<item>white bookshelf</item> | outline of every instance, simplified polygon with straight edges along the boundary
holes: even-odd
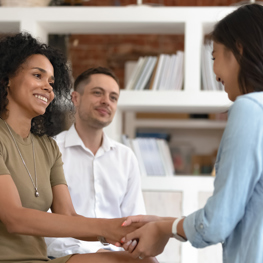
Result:
[[[149,90],[139,91],[133,91],[121,90],[121,93],[119,101],[119,109],[125,111],[134,111],[157,112],[186,112],[193,113],[216,112],[222,112],[228,109],[231,104],[228,98],[226,93],[222,91],[199,91],[194,89],[189,91],[185,90],[181,91],[153,91]]]
[[[137,128],[160,129],[166,129],[173,130],[175,129],[180,130],[184,130],[188,129],[193,130],[224,130],[226,125],[226,121],[222,120],[197,119],[159,119],[157,120],[152,118],[150,119],[145,118],[141,119],[137,119],[135,112],[130,111],[125,114],[124,132],[130,138],[135,138]]]
[[[137,119],[134,126],[144,128],[142,127],[159,128],[161,123],[162,127],[162,128],[183,129],[224,129],[226,125],[226,121],[206,120],[197,120],[193,119],[177,120],[169,120],[163,119],[165,120],[159,120],[158,122],[153,119]]]
[[[119,139],[122,133],[123,121],[123,112],[169,112],[202,113],[222,112],[228,109],[231,104],[226,93],[217,91],[201,91],[201,47],[204,35],[210,32],[214,24],[221,18],[235,9],[235,7],[161,7],[132,6],[128,7],[55,7],[33,8],[14,8],[0,7],[0,33],[27,31],[47,43],[48,34],[155,34],[184,34],[184,50],[185,54],[184,67],[184,89],[180,91],[130,91],[122,90],[119,102],[119,107],[113,122],[106,130],[112,138]],[[200,207],[201,202],[198,194],[207,197],[213,190],[213,177],[176,176],[175,177],[155,178],[150,177],[142,178],[142,187],[145,192],[166,192],[171,191],[182,195],[179,205],[181,213],[187,215]],[[223,130],[225,123],[198,121],[188,121],[184,122],[180,120],[172,123],[166,121],[158,122],[148,120],[144,123],[139,121],[133,122],[135,126],[153,127],[157,126],[170,127],[176,129]],[[176,258],[170,254],[170,258],[162,259],[164,263],[198,263],[216,263],[222,261],[217,258],[213,258],[214,252],[207,252],[210,256],[208,261],[203,260],[206,256],[200,254],[213,250],[203,250],[199,252],[187,244],[179,245],[180,255]]]

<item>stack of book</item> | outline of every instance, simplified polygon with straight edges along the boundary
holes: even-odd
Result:
[[[141,172],[142,176],[171,176],[175,174],[173,163],[169,147],[167,141],[163,139],[149,138],[141,138],[129,139],[124,134],[122,138],[124,144],[129,147],[133,150],[137,158]]]
[[[224,90],[224,87],[220,81],[219,83],[216,79],[216,76],[213,71],[213,67],[212,52],[211,42],[206,42],[202,47],[202,55],[201,66],[202,76],[203,90],[213,90],[217,91],[220,90]]]
[[[164,54],[160,54],[158,57],[154,56],[150,56],[140,57],[136,64],[132,73],[128,81],[125,89],[128,90],[182,90],[183,77],[184,52],[179,51],[175,54],[171,55]]]

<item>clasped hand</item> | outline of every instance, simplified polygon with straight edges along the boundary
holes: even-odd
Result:
[[[141,224],[141,226],[132,232],[128,233],[122,238],[120,243],[115,243],[116,246],[122,246],[126,251],[130,252],[132,257],[135,258],[153,257],[163,252],[164,248],[168,241],[171,236],[171,232],[172,226],[174,219],[164,219],[156,216],[146,215],[140,215],[138,216],[131,216],[126,219],[122,225],[123,229],[129,227],[135,224]]]
[[[133,232],[137,229],[144,225],[144,223],[139,221],[127,224],[126,227],[123,227],[123,222],[127,222],[128,218],[117,218],[113,219],[102,219],[105,220],[101,226],[101,235],[106,238],[107,242],[116,245],[114,244],[119,244],[120,240],[129,233]]]

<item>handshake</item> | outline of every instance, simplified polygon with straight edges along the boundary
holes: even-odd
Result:
[[[112,244],[118,247],[122,247],[131,254],[131,255],[135,260],[137,258],[142,259],[146,257],[153,257],[163,252],[164,248],[171,237],[175,237],[181,241],[186,241],[185,234],[183,230],[183,218],[177,221],[176,218],[166,217],[161,217],[150,215],[139,215],[135,216],[130,216],[126,218],[114,219],[108,219],[107,225],[108,227],[102,236],[105,236],[98,239],[104,244],[107,242]]]

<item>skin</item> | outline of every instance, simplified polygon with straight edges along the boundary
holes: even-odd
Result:
[[[145,223],[142,227],[136,230],[132,233],[127,234],[122,240],[122,245],[125,250],[130,252],[133,258],[155,256],[161,253],[172,235],[172,227],[173,223],[176,218],[161,217],[146,215],[140,215],[138,216],[130,216],[123,224],[123,226],[129,226],[136,222],[141,222]],[[240,67],[233,53],[222,44],[214,42],[212,55],[213,55],[214,64],[213,68],[216,75],[216,79],[223,84],[230,100],[234,101],[238,96],[242,94],[239,88],[238,77]],[[183,227],[184,218],[178,222],[177,231],[178,235],[186,238],[186,236]],[[240,48],[240,52],[242,53],[242,48]],[[116,245],[121,246],[118,242]],[[139,242],[135,241],[139,239]]]
[[[167,243],[172,236],[172,228],[173,222],[177,219],[170,217],[160,217],[152,215],[140,215],[136,216],[132,216],[128,217],[126,221],[121,225],[124,227],[130,226],[131,224],[139,222],[145,224],[140,228],[133,232],[126,235],[121,241],[123,247],[126,251],[130,252],[133,258],[142,257],[142,258],[151,257],[158,255],[162,253]],[[184,219],[179,221],[177,228],[177,232],[181,237],[187,238],[184,232],[183,225]],[[121,246],[121,244],[117,242],[116,246]],[[137,244],[136,240],[140,240]]]
[[[233,101],[240,95],[242,94],[239,88],[238,80],[238,76],[240,69],[240,67],[233,53],[222,44],[215,42],[213,44],[213,50],[212,54],[214,62],[213,70],[216,75],[216,77],[217,81],[222,82],[224,86],[230,100]]]
[[[8,111],[8,115],[6,119],[7,123],[20,135],[24,138],[28,137],[31,126],[31,119],[37,116],[45,113],[46,108],[54,98],[54,95],[52,86],[54,82],[54,74],[53,67],[47,58],[41,55],[33,55],[28,58],[27,61],[23,64],[15,75],[9,78],[8,91],[7,97],[9,102],[7,106]],[[36,94],[46,98],[46,102],[36,97]]]
[[[117,104],[119,96],[119,87],[117,82],[111,77],[107,75],[103,74],[94,74],[90,76],[90,80],[87,84],[81,83],[79,89],[84,92],[78,92],[76,91],[72,92],[72,100],[74,104],[76,110],[75,121],[75,127],[77,131],[85,146],[93,152],[94,156],[102,143],[103,133],[103,128],[109,125],[112,121],[115,114],[117,108]]]
[[[89,241],[97,240],[98,235],[104,236],[108,242],[114,243],[118,241],[129,232],[133,231],[140,226],[139,224],[135,227],[128,227],[126,230],[120,226],[125,218],[113,219],[102,219],[86,218],[79,215],[75,212],[68,189],[66,185],[57,185],[52,188],[53,196],[52,213],[48,213],[23,207],[20,198],[17,188],[13,181],[11,175],[0,175],[0,219],[6,227],[8,232],[14,234],[31,235],[53,237],[73,237]],[[52,86],[54,79],[54,73],[53,66],[45,56],[41,55],[31,55],[21,66],[14,76],[9,78],[8,98],[9,102],[8,107],[8,114],[5,116],[1,116],[12,128],[15,132],[23,138],[28,137],[30,133],[31,121],[33,117],[43,114],[47,107],[54,97]],[[69,263],[96,262],[137,262],[126,252],[114,253],[101,253],[81,255],[75,255],[68,261]],[[157,262],[153,259],[147,259],[143,262]],[[35,96],[37,95],[42,97],[42,99]]]

